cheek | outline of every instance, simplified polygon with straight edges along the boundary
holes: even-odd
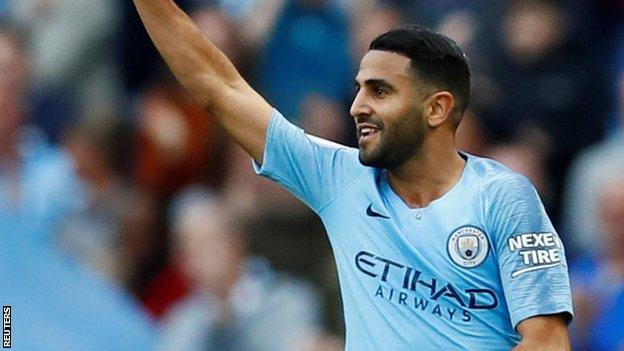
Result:
[[[426,127],[426,125],[424,121],[421,113],[417,113],[412,109],[402,109],[397,112],[396,117],[397,117],[394,121],[390,123],[391,127],[387,129],[389,129],[392,134],[400,136],[412,138],[418,136],[422,136]]]
[[[423,111],[423,105],[418,103],[415,97],[409,96],[396,96],[385,104],[385,110],[387,115],[396,121],[411,122],[416,125],[416,119],[420,122],[422,121]]]
[[[398,120],[411,113],[414,107],[407,99],[401,96],[391,96],[386,99],[380,104],[376,107],[376,111],[378,111],[380,115],[388,116],[389,119]]]

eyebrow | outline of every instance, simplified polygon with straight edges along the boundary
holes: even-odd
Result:
[[[390,84],[387,80],[379,78],[372,78],[364,81],[364,85],[369,86],[382,86],[390,88],[394,88],[392,84]],[[354,86],[359,86],[359,83],[356,79],[354,82]]]

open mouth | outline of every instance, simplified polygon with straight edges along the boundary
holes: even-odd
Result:
[[[359,143],[366,142],[371,140],[377,136],[380,132],[380,129],[370,126],[359,126],[357,130],[358,132],[358,139]]]

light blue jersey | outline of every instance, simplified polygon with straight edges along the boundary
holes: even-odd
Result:
[[[521,340],[514,328],[522,321],[532,316],[565,312],[572,316],[572,305],[567,266],[562,245],[535,190],[528,180],[494,161],[463,154],[467,161],[459,182],[447,193],[424,208],[410,209],[389,186],[386,171],[360,165],[357,150],[306,135],[275,110],[270,123],[262,168],[256,165],[256,172],[280,183],[314,210],[321,218],[327,230],[337,265],[343,301],[346,327],[346,351],[382,350],[509,350]]]

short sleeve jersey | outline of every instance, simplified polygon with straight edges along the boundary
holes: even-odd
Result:
[[[423,208],[409,208],[389,185],[386,170],[363,166],[358,160],[358,151],[311,136],[289,122],[275,110],[269,126],[262,166],[255,164],[256,172],[281,184],[316,212],[325,225],[336,261],[344,309],[346,333],[346,350],[435,350],[442,349],[465,350],[502,350],[511,348],[521,340],[515,328],[521,321],[536,315],[564,313],[571,319],[573,313],[567,265],[561,241],[552,225],[534,188],[527,179],[494,161],[462,153],[466,164],[459,181],[444,195]]]

